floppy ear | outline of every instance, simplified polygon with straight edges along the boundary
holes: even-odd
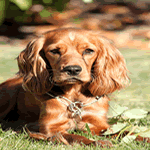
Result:
[[[90,83],[89,88],[90,92],[95,96],[100,96],[104,94],[108,94],[113,92],[122,88],[128,83],[129,79],[128,74],[127,76],[128,69],[127,71],[126,64],[124,58],[118,50],[106,39],[102,38],[98,38],[97,46],[98,48],[98,54],[94,64],[93,63],[92,73],[94,78],[92,82]]]
[[[50,74],[50,73],[47,68],[51,66],[47,66],[46,61],[45,59],[44,61],[44,56],[41,56],[40,53],[43,55],[42,52],[43,51],[42,49],[46,38],[42,37],[41,38],[34,40],[31,41],[27,46],[25,50],[20,53],[17,59],[19,68],[19,73],[23,78],[23,87],[31,92],[38,94],[43,94],[49,91],[52,87],[52,86],[49,80]]]

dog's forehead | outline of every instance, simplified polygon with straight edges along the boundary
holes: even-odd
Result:
[[[76,45],[74,46],[78,45],[87,44],[85,43],[89,44],[90,44],[90,43],[95,45],[95,36],[92,36],[92,35],[90,31],[80,30],[75,30],[71,29],[69,30],[57,30],[53,32],[51,32],[47,34],[46,35],[47,39],[46,42],[47,44],[45,45],[48,45],[54,43],[63,43],[65,44]]]
[[[74,41],[75,37],[75,33],[73,32],[69,32],[68,36],[71,41]]]
[[[90,43],[89,38],[86,34],[82,34],[78,32],[68,32],[68,33],[65,38],[66,40],[74,45],[75,43],[75,45],[79,45],[83,43]]]

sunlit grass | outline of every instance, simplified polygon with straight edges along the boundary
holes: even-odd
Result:
[[[4,81],[9,78],[14,76],[17,71],[18,71],[17,62],[15,58],[17,57],[21,50],[22,52],[23,48],[24,47],[16,47],[12,46],[0,45],[0,84],[3,80]]]
[[[150,102],[150,51],[140,50],[127,49],[125,50],[121,50],[121,51],[124,56],[126,60],[128,70],[130,71],[129,76],[130,77],[132,81],[131,85],[124,90],[122,90],[119,92],[115,92],[115,98],[117,98],[118,102],[123,105],[129,106],[130,108],[135,107],[144,107],[144,108],[149,110]]]

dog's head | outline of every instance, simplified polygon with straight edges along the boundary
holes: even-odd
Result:
[[[125,61],[123,57],[117,49],[106,39],[100,36],[99,34],[92,31],[80,29],[68,28],[70,29],[61,29],[48,32],[41,37],[37,39],[30,42],[27,46],[25,50],[21,52],[18,58],[19,74],[24,77],[23,83],[24,87],[29,90],[35,93],[39,94],[43,94],[47,92],[56,84],[60,86],[67,85],[76,84],[76,83],[80,84],[87,85],[86,87],[94,96],[98,95],[99,96],[105,94],[112,93],[113,91],[121,89],[125,85],[128,80],[127,71]]]

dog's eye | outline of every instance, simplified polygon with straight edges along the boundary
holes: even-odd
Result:
[[[57,49],[50,50],[51,53],[55,55],[55,54],[59,54],[60,55],[61,54],[59,48],[55,48]]]
[[[85,54],[91,54],[95,51],[94,50],[87,48],[89,49],[87,49],[82,53]]]

